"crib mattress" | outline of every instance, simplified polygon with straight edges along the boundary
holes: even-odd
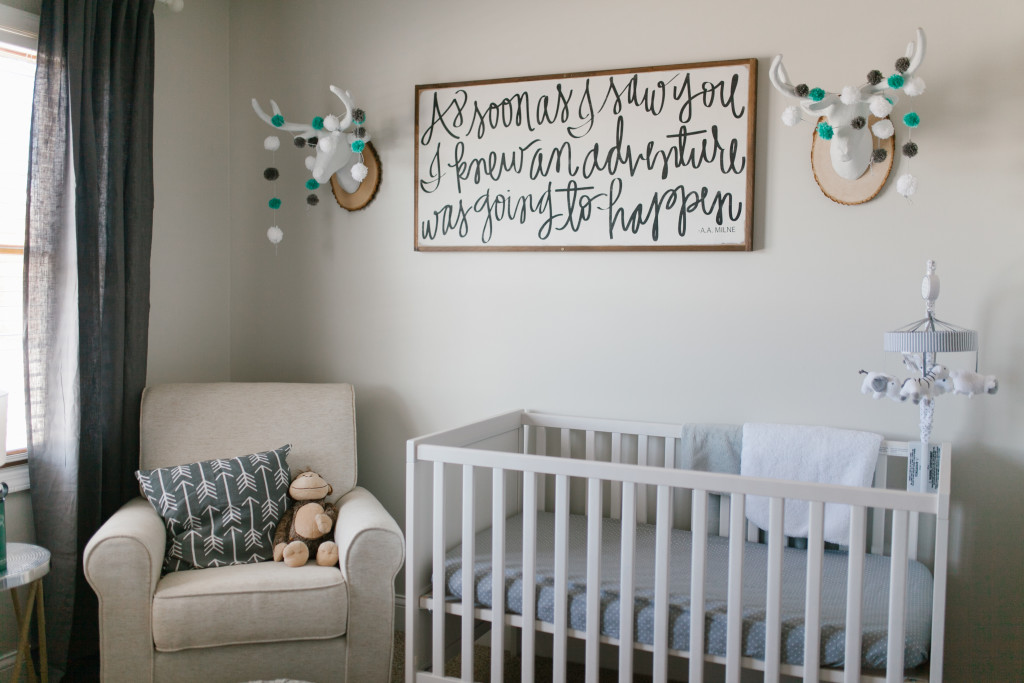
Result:
[[[884,669],[887,662],[887,621],[890,571],[888,557],[867,554],[865,562],[862,620],[862,667]],[[845,625],[847,570],[847,553],[825,550],[821,607],[821,666],[842,666],[845,658]],[[782,662],[797,665],[803,662],[806,550],[785,548],[783,553],[782,624]],[[743,655],[764,660],[767,545],[747,542],[744,554],[743,587]],[[727,633],[728,538],[709,536],[707,549],[705,649],[707,654],[726,656]],[[908,567],[906,625],[904,658],[905,668],[914,668],[927,660],[930,640],[932,577],[926,566],[911,560]],[[669,648],[679,650],[689,650],[689,605],[691,533],[672,529],[669,589]],[[655,526],[638,524],[636,533],[634,613],[634,635],[636,642],[654,645],[654,584]],[[601,634],[615,638],[619,635],[620,526],[618,520],[604,519],[601,548]],[[569,515],[568,593],[570,629],[586,630],[586,517]],[[554,623],[554,514],[539,512],[537,533],[536,612],[538,620]],[[505,601],[507,613],[522,614],[522,515],[514,515],[506,521]],[[477,606],[492,607],[491,531],[487,528],[476,535],[474,570]],[[450,596],[462,598],[461,546],[446,555],[446,586]]]

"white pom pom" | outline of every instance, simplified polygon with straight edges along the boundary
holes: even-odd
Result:
[[[905,84],[903,90],[907,95],[913,97],[922,94],[925,90],[925,83],[923,79],[915,76],[908,80]]]
[[[361,183],[363,179],[365,179],[368,173],[368,168],[362,163],[357,163],[352,166],[351,170],[351,174],[354,180]]]
[[[322,138],[318,141],[317,146],[318,150],[324,153],[328,153],[328,154],[334,150],[336,143],[335,136],[333,134]]]
[[[784,124],[791,127],[797,125],[802,119],[800,111],[797,106],[788,106],[783,112],[781,117]]]
[[[330,114],[324,118],[323,124],[325,129],[329,131],[335,131],[339,127],[340,121],[336,115]]]
[[[280,243],[283,238],[283,231],[277,226],[273,226],[268,229],[267,233],[267,237],[270,242],[275,245]]]
[[[268,151],[276,151],[280,146],[280,139],[276,136],[271,136],[265,137],[264,144],[264,148]]]
[[[876,95],[869,99],[869,107],[872,113],[877,117],[882,118],[889,115],[893,108],[893,104],[886,98],[880,95]]]
[[[891,121],[887,118],[878,121],[872,125],[871,129],[875,136],[881,139],[889,139],[894,133],[894,127]]]
[[[850,105],[854,104],[859,101],[859,91],[857,88],[850,86],[845,86],[841,92],[840,99],[843,104]]]
[[[915,176],[908,173],[898,177],[896,187],[899,194],[905,197],[909,197],[917,192],[918,180]]]
[[[316,157],[312,155],[308,155],[305,159],[304,163],[307,170],[312,171],[316,161]]]

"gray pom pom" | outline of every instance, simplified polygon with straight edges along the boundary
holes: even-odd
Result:
[[[269,167],[264,170],[263,176],[266,180],[271,181],[277,180],[279,176],[279,171],[274,167]]]
[[[795,87],[795,94],[801,97],[806,97],[809,92],[809,87],[805,84],[800,84]]]
[[[867,80],[870,85],[876,85],[880,83],[883,79],[883,75],[881,71],[877,70],[871,70],[867,76]]]
[[[300,136],[294,138],[293,141],[294,145],[298,148],[305,147],[306,143],[306,139]]]
[[[315,194],[309,194],[306,199],[307,204],[311,206],[315,206],[320,202],[319,197]]]
[[[917,155],[918,151],[918,145],[913,142],[908,142],[903,145],[902,150],[905,157],[911,158]]]
[[[306,144],[310,147],[314,147],[318,144],[319,140],[317,136],[311,136],[306,142]]]
[[[872,163],[880,163],[885,161],[887,157],[887,151],[884,149],[876,149],[872,152],[871,159]]]
[[[864,117],[858,116],[851,120],[851,127],[856,130],[860,130],[866,125],[866,121]]]
[[[910,62],[909,58],[905,57],[901,57],[896,60],[895,64],[895,68],[898,73],[905,73],[910,66]]]

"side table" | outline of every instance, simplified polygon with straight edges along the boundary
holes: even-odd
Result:
[[[19,679],[22,660],[26,662],[30,681],[36,681],[36,674],[29,647],[29,633],[33,607],[36,611],[38,637],[40,652],[40,673],[42,683],[48,683],[48,671],[45,632],[45,625],[42,578],[50,571],[50,551],[37,545],[22,543],[7,543],[7,571],[0,574],[0,589],[10,591],[19,631],[18,649],[12,681],[16,683]],[[29,586],[27,600],[23,611],[15,588],[25,585]]]

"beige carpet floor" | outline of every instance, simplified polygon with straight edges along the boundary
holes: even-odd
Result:
[[[474,680],[478,683],[490,683],[490,651],[488,647],[478,646],[474,648]],[[404,679],[404,632],[395,631],[395,647],[392,668],[392,683],[401,683]],[[504,669],[503,678],[506,683],[513,683],[521,680],[522,661],[506,651],[504,659]],[[538,683],[553,681],[552,659],[538,657],[535,663],[534,680]],[[582,665],[569,663],[566,672],[567,683],[575,683],[585,681],[585,670]],[[445,676],[458,677],[461,673],[461,656],[456,656],[447,661],[445,667]],[[612,670],[602,669],[599,678],[600,683],[618,683],[618,673]],[[652,679],[648,676],[634,675],[634,683],[649,683]]]

